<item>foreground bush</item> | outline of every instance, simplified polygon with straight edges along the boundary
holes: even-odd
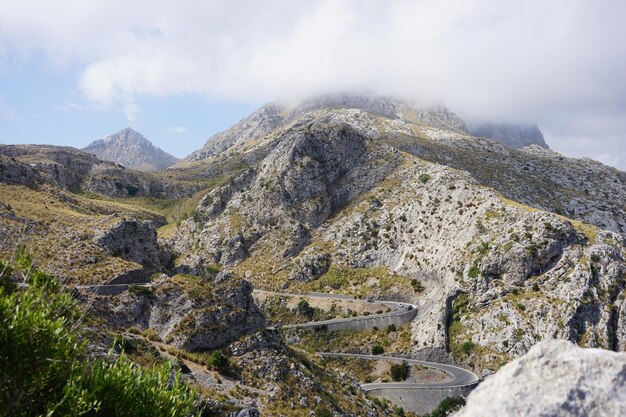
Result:
[[[61,393],[65,384],[71,373],[81,346],[73,329],[78,319],[78,310],[68,294],[58,292],[58,287],[54,279],[30,267],[26,258],[19,258],[25,267],[21,272],[29,287],[20,291],[11,280],[12,267],[0,261],[0,273],[3,284],[0,288],[0,415],[35,415],[44,414],[48,403]]]
[[[0,415],[5,416],[120,416],[166,416],[181,417],[191,415],[194,410],[195,393],[181,382],[179,373],[174,373],[169,364],[149,370],[134,364],[124,355],[114,358],[100,358],[91,363],[82,356],[84,344],[79,341],[79,309],[69,294],[62,291],[54,278],[33,267],[28,257],[19,256],[15,272],[10,265],[0,261]],[[29,285],[21,289],[17,287],[11,277],[18,275]]]
[[[63,397],[54,408],[53,416],[124,416],[183,417],[188,416],[194,411],[194,403],[192,393],[180,379],[180,374],[172,372],[171,364],[167,364],[151,369],[141,368],[122,355],[114,361],[103,359],[98,360],[91,365],[77,368],[63,390]]]

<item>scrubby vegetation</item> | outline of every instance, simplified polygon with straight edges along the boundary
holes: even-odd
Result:
[[[437,408],[430,413],[423,416],[424,417],[445,417],[452,414],[452,412],[456,410],[465,405],[465,400],[461,397],[446,397],[437,407]]]
[[[0,262],[0,360],[0,414],[8,416],[30,416],[34,415],[59,416],[188,416],[195,413],[195,392],[180,380],[180,376],[168,363],[149,369],[138,366],[124,355],[102,357],[90,362],[85,360],[85,342],[80,340],[81,313],[72,297],[61,289],[56,279],[33,266],[29,256],[19,255],[15,265]],[[28,285],[20,289],[12,283],[15,276]]]

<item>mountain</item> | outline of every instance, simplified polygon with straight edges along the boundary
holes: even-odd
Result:
[[[486,123],[474,126],[470,126],[468,130],[473,136],[491,138],[499,141],[509,146],[516,148],[520,148],[531,145],[537,145],[544,148],[548,148],[542,133],[536,125],[520,125],[504,123]]]
[[[131,128],[126,128],[115,134],[95,141],[83,149],[84,151],[95,155],[101,159],[114,162],[129,168],[147,172],[158,171],[162,170],[178,162],[177,158],[156,147],[142,135]]]
[[[313,98],[297,104],[269,104],[207,141],[204,147],[163,172],[138,172],[74,149],[45,146],[0,146],[0,257],[8,259],[21,247],[30,251],[38,265],[62,278],[89,314],[87,339],[93,356],[106,355],[113,340],[122,335],[128,342],[130,358],[143,365],[174,361],[190,384],[195,384],[214,414],[248,416],[310,415],[382,416],[403,415],[397,408],[364,394],[365,384],[383,384],[392,377],[389,363],[321,358],[315,352],[369,354],[383,350],[385,355],[454,364],[486,377],[485,389],[495,389],[488,381],[510,373],[509,362],[532,377],[538,355],[549,359],[559,351],[576,356],[579,349],[531,349],[544,339],[561,339],[585,348],[626,351],[626,173],[588,159],[569,158],[535,144],[518,149],[487,137],[471,135],[461,118],[443,107],[421,109],[395,98],[339,95]],[[411,322],[378,323],[348,331],[306,330],[286,325],[330,319],[367,320],[410,302]],[[429,369],[410,368],[410,381],[445,381],[446,376]],[[562,379],[563,389],[579,389],[578,379]],[[532,362],[523,359],[530,350]]]
[[[484,373],[498,368],[499,364],[524,354],[534,343],[547,335],[576,341],[582,345],[622,349],[626,344],[626,321],[619,312],[626,311],[625,291],[626,173],[586,159],[572,159],[535,145],[518,150],[489,139],[471,136],[449,123],[452,112],[399,113],[403,103],[384,100],[364,109],[341,105],[297,106],[286,115],[275,105],[267,106],[207,143],[188,168],[230,179],[200,199],[195,215],[163,238],[163,244],[180,254],[177,263],[181,271],[196,273],[215,263],[249,279],[256,286],[293,292],[331,291],[375,297],[390,297],[416,303],[420,312],[413,323],[411,338],[415,355],[435,350],[452,353],[455,360]],[[423,292],[412,290],[413,279],[422,283]],[[215,174],[215,165],[228,169]]]
[[[404,101],[388,97],[374,97],[355,95],[327,95],[306,100],[296,105],[289,105],[281,103],[271,103],[262,107],[227,130],[209,138],[203,148],[194,152],[182,161],[182,164],[200,160],[220,152],[238,143],[242,143],[268,134],[279,127],[284,126],[306,113],[325,108],[334,108],[357,109],[398,120],[405,119],[421,124],[448,128],[454,131],[466,131],[465,123],[456,115],[443,107],[435,107],[424,109],[419,109]]]

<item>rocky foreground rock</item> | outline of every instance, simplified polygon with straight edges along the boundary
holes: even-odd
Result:
[[[455,417],[511,417],[515,416],[588,417],[613,417],[626,415],[626,353],[617,353],[599,349],[583,349],[565,341],[543,341],[532,348],[527,354],[503,367],[495,374],[489,377],[469,395],[466,406],[455,415]]]

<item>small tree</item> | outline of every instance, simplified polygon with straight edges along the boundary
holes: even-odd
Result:
[[[374,345],[371,350],[373,355],[379,355],[384,353],[384,348],[380,345]]]
[[[296,312],[300,315],[304,316],[308,318],[312,318],[314,314],[314,310],[310,305],[308,301],[304,299],[301,299],[298,304],[296,308]]]
[[[221,352],[216,350],[212,352],[209,356],[208,363],[209,367],[225,375],[232,373],[231,364],[229,358]]]
[[[407,379],[409,374],[409,367],[408,362],[404,361],[401,363],[395,363],[391,365],[390,370],[390,375],[393,381],[403,381]]]

